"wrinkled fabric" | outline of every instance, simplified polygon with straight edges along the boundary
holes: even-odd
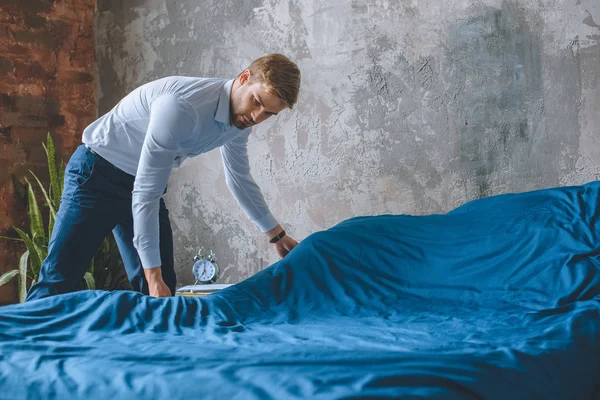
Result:
[[[0,308],[0,398],[141,399],[187,398],[224,399],[296,399],[417,398],[446,399],[600,399],[600,267],[599,182],[585,185],[498,196],[470,202],[444,215],[415,216],[391,215],[353,218],[306,238],[287,257],[244,281],[206,297],[157,299],[134,292],[83,291]]]

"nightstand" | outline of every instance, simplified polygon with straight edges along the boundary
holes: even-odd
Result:
[[[205,296],[209,294],[213,293],[233,285],[231,284],[199,284],[197,285],[190,285],[184,286],[176,290],[176,295],[187,297],[200,297]]]

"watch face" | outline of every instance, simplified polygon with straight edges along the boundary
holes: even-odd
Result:
[[[216,265],[211,262],[207,260],[199,260],[194,263],[193,268],[193,273],[196,280],[203,283],[211,283],[216,281],[218,271]]]

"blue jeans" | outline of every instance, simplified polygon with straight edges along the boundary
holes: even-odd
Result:
[[[134,176],[127,174],[81,144],[73,154],[66,167],[64,181],[64,190],[49,244],[48,255],[42,264],[38,280],[29,290],[27,300],[37,299],[77,290],[93,256],[104,238],[112,231],[119,249],[132,288],[137,291],[148,294],[148,286],[138,254],[133,245],[132,195]],[[163,279],[173,295],[175,293],[176,279],[174,264],[172,232],[167,209],[161,197],[159,214],[161,267]]]

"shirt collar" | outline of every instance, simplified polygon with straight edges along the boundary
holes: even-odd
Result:
[[[220,91],[219,100],[216,113],[215,114],[214,120],[224,125],[225,129],[230,129],[230,98],[233,80],[227,80]]]

